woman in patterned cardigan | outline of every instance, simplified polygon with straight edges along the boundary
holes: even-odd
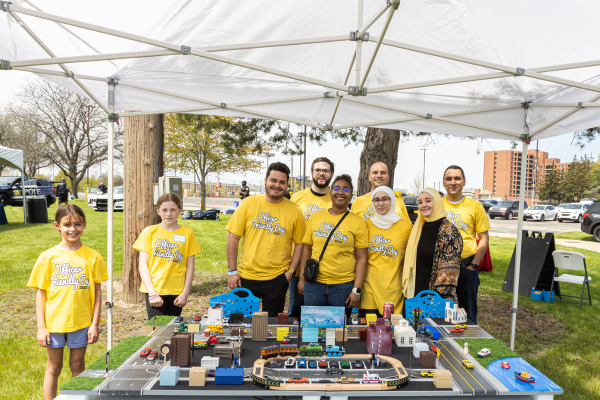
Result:
[[[461,235],[457,228],[447,220],[442,201],[438,191],[432,188],[425,188],[418,193],[418,207],[420,214],[412,229],[406,251],[403,275],[403,292],[405,298],[411,298],[423,290],[431,290],[436,292],[442,297],[458,304],[456,289],[460,268],[463,243]]]

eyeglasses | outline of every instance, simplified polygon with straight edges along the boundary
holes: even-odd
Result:
[[[317,173],[318,174],[324,174],[326,175],[331,173],[332,171],[328,169],[313,169],[312,171]]]
[[[352,192],[350,188],[343,188],[343,189],[338,186],[334,186],[332,189],[332,192],[337,192],[342,191],[344,193],[348,194]]]
[[[385,203],[391,200],[391,198],[389,197],[385,197],[380,199],[379,198],[375,198],[372,200],[374,204],[375,203]]]

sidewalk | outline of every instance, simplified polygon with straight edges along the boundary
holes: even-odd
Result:
[[[579,240],[569,239],[555,239],[555,243],[558,245],[577,248],[591,251],[600,252],[600,242],[583,241]],[[516,239],[516,234],[496,233],[490,232],[490,236],[505,237]]]

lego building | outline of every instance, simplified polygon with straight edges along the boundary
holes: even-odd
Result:
[[[243,368],[217,368],[215,374],[215,385],[243,385]]]
[[[367,331],[367,339],[366,343],[367,347],[367,352],[382,355],[392,355],[392,333],[391,326],[384,318],[379,318],[374,322],[370,322]]]
[[[398,347],[412,347],[416,340],[416,333],[414,329],[410,327],[407,320],[401,320],[399,325],[394,325],[394,338],[395,342]]]
[[[267,339],[268,316],[268,312],[255,312],[252,317],[252,341],[266,341]]]
[[[171,340],[171,366],[179,366],[186,367],[190,365],[191,359],[191,333],[181,333],[181,332],[174,335]]]

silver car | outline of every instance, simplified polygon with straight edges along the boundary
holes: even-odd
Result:
[[[583,219],[583,213],[589,208],[590,204],[588,203],[571,203],[561,210],[557,218],[558,222],[562,222],[566,220],[571,221],[582,223]]]
[[[542,222],[545,220],[556,220],[558,214],[556,208],[550,205],[535,205],[531,207],[524,211],[523,216],[524,220],[529,220],[527,219],[536,220]]]

